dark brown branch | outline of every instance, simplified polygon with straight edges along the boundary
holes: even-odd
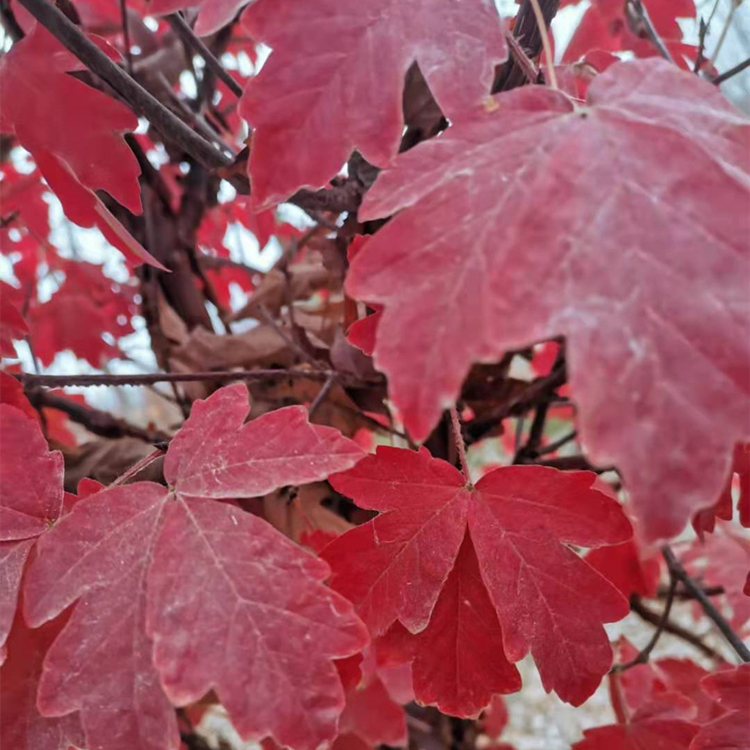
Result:
[[[539,71],[522,46],[510,30],[506,30],[505,37],[512,56],[516,64],[525,75],[529,83],[536,83],[539,78]]]
[[[108,58],[105,53],[86,37],[77,26],[68,20],[64,14],[46,0],[18,0],[36,19],[90,70],[102,78],[125,100],[135,113],[146,118],[164,137],[168,138],[206,167],[213,168],[230,166],[234,161],[199,136],[124,71]]]
[[[332,375],[328,377],[321,389],[315,397],[308,410],[308,419],[312,420],[313,417],[319,407],[325,400],[335,384],[335,379]]]
[[[530,0],[523,0],[515,19],[513,34],[528,58],[533,59],[539,55],[543,48],[542,38]],[[528,79],[528,67],[517,62],[515,55],[505,65],[500,68],[492,88],[492,93],[510,90],[524,84]],[[559,5],[559,0],[538,0],[547,28],[557,13]]]
[[[82,425],[93,434],[108,438],[134,437],[150,443],[157,443],[168,439],[167,435],[157,430],[147,430],[131,424],[126,421],[94,408],[86,406],[41,389],[27,391],[31,403],[37,408],[42,407],[53,408],[65,413],[75,422]]]
[[[647,645],[630,661],[622,664],[616,665],[611,669],[615,672],[621,672],[638,665],[647,663],[653,650],[657,644],[669,620],[670,613],[674,602],[678,580],[674,575],[670,575],[670,581],[668,593],[666,601],[662,615],[657,624],[656,629]]]
[[[654,45],[662,56],[670,62],[674,63],[674,59],[653,25],[647,10],[641,0],[629,0],[626,4],[626,12],[631,28],[636,35],[641,36],[644,34]]]
[[[86,387],[105,386],[140,386],[163,382],[238,381],[294,378],[324,381],[332,375],[339,380],[345,380],[345,376],[334,371],[324,370],[279,369],[265,369],[248,371],[217,371],[182,373],[159,373],[118,375],[104,374],[82,375],[41,375],[26,373],[13,375],[28,388],[41,387],[56,388],[70,386]]]
[[[718,86],[720,85],[734,76],[742,72],[750,66],[750,57],[732,68],[717,76],[712,80],[713,84]]]
[[[182,41],[201,56],[210,70],[221,80],[236,97],[242,97],[243,89],[222,66],[220,62],[200,38],[196,36],[193,30],[181,14],[177,12],[167,16],[167,20]]]
[[[681,639],[698,649],[706,656],[716,660],[724,658],[720,654],[701,640],[696,634],[669,620],[664,623],[663,630]],[[645,621],[653,625],[658,626],[662,618],[662,614],[654,612],[644,605],[640,598],[636,594],[630,597],[630,606],[632,611]]]
[[[571,456],[563,456],[542,461],[533,462],[539,466],[545,466],[565,471],[583,470],[596,472],[601,474],[610,471],[616,470],[615,467],[598,467],[592,464],[582,455],[575,455]]]
[[[694,597],[699,602],[705,613],[713,622],[736,653],[745,662],[750,662],[750,650],[734,631],[728,622],[705,594],[701,586],[696,583],[680,563],[669,546],[665,546],[662,551],[671,575],[677,578]]]
[[[708,597],[717,596],[724,594],[725,590],[723,586],[712,586],[703,589],[703,593]],[[696,598],[691,593],[680,588],[679,587],[675,594],[675,598],[682,601],[693,600]],[[660,598],[665,598],[668,594],[668,587],[660,587],[656,594]]]

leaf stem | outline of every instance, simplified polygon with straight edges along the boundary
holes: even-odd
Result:
[[[118,486],[123,484],[133,477],[152,463],[164,455],[165,451],[161,448],[157,448],[139,461],[111,483],[108,487]]]
[[[727,641],[743,662],[750,662],[750,650],[734,631],[728,622],[713,604],[703,590],[692,578],[677,559],[670,547],[665,545],[662,552],[671,574],[682,582],[684,586],[700,604],[707,616],[711,619]]]
[[[471,480],[466,453],[466,448],[459,416],[456,408],[454,405],[450,410],[451,420],[455,443],[460,461],[462,472],[468,484],[471,484]]]

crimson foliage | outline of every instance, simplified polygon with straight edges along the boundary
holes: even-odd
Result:
[[[474,747],[480,733],[498,749],[513,717],[500,696],[525,690],[530,655],[545,690],[578,707],[607,681],[616,721],[578,734],[577,750],[720,750],[750,748],[750,652],[744,643],[750,612],[750,125],[721,92],[704,48],[684,41],[681,30],[697,11],[690,0],[591,2],[556,69],[541,55],[558,0],[521,0],[516,19],[501,19],[492,0],[199,0],[65,0],[13,0],[0,6],[7,44],[0,61],[1,207],[0,355],[0,743],[18,750],[173,750],[205,746],[201,717],[221,704],[241,738],[274,748],[360,750],[380,745]],[[148,386],[135,410],[94,408],[94,399],[62,389],[75,385]],[[604,628],[632,611],[654,625],[653,639],[640,650]],[[697,658],[651,657],[655,645],[679,637]],[[725,638],[703,641],[685,621],[708,620]],[[125,365],[146,343],[152,360],[146,376]],[[249,238],[257,240],[260,263],[242,250]],[[61,352],[94,369],[81,377]]]

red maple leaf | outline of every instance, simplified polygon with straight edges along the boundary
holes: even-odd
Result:
[[[375,637],[399,622],[412,650],[416,697],[441,705],[459,715],[475,715],[488,704],[492,693],[518,690],[521,682],[511,664],[532,652],[547,690],[554,690],[566,701],[579,705],[593,692],[611,663],[611,650],[602,623],[620,619],[628,613],[627,600],[566,545],[593,547],[624,542],[632,530],[617,502],[593,487],[594,476],[586,472],[562,472],[542,467],[506,467],[490,472],[472,488],[453,466],[422,451],[379,447],[376,455],[365,458],[354,469],[330,478],[331,484],[363,508],[382,511],[377,518],[342,535],[321,553],[334,570],[332,586],[353,602]],[[403,649],[403,638],[390,633],[386,646]]]
[[[0,724],[0,746],[17,750],[67,750],[73,745],[84,747],[84,739],[78,714],[71,714],[61,717],[43,717],[36,708],[36,696],[42,672],[42,665],[47,650],[59,633],[67,618],[63,615],[37,629],[30,629],[19,614],[14,623],[8,643],[8,656],[0,670],[0,680],[2,687],[0,694],[0,713],[3,718]]]
[[[22,145],[31,152],[43,176],[60,200],[69,219],[83,227],[98,226],[109,241],[135,263],[146,263],[161,267],[127,232],[93,192],[98,189],[104,190],[132,212],[141,213],[138,161],[121,136],[136,129],[138,119],[125,106],[67,74],[82,69],[81,63],[39,23],[24,39],[16,43],[0,62],[0,84],[5,96],[14,103],[14,107],[4,107],[0,113],[0,131],[15,133]],[[92,40],[109,55],[116,57],[117,53],[102,39],[92,36]]]
[[[0,481],[2,488],[0,495],[0,565],[2,572],[0,579],[0,647],[5,642],[14,619],[25,563],[38,539],[59,517],[63,508],[63,457],[58,451],[50,452],[38,422],[15,406],[0,403]]]
[[[375,219],[406,208],[369,240],[350,266],[347,289],[353,297],[384,306],[374,351],[375,364],[388,375],[391,395],[414,439],[425,440],[444,408],[455,400],[472,361],[497,361],[504,352],[563,334],[567,337],[571,390],[579,408],[578,419],[583,446],[595,464],[619,466],[647,539],[671,537],[723,487],[734,442],[749,433],[746,417],[750,396],[750,308],[747,303],[750,172],[749,124],[713,86],[658,59],[615,64],[590,85],[587,105],[581,108],[559,92],[536,86],[505,92],[439,137],[399,156],[393,168],[383,171],[365,198],[359,219]]]
[[[700,731],[691,745],[689,750],[746,750],[750,745],[748,730],[750,726],[750,664],[743,664],[735,668],[715,673],[703,679],[701,685],[707,694],[718,701],[719,705],[726,709],[729,713],[701,727]]]
[[[193,405],[191,415],[171,442],[163,467],[168,487],[148,482],[113,487],[78,500],[40,547],[25,582],[25,614],[32,626],[45,623],[77,600],[75,611],[47,655],[37,703],[44,714],[60,716],[79,710],[89,746],[153,749],[177,748],[179,742],[171,704],[187,705],[215,688],[241,735],[252,739],[272,735],[279,743],[304,750],[333,739],[345,698],[332,660],[362,650],[367,636],[348,603],[322,585],[329,568],[277,532],[265,521],[238,508],[231,499],[263,495],[283,485],[316,481],[359,461],[362,451],[334,429],[309,425],[304,407],[281,408],[243,425],[248,409],[247,388],[237,384]]]
[[[628,17],[627,3],[622,0],[594,0],[581,19],[562,57],[566,61],[575,61],[591,50],[602,50],[613,51],[630,50],[638,57],[651,57],[661,54],[649,37],[645,26],[637,19]],[[694,18],[696,13],[694,0],[642,0],[642,4],[657,34],[680,66],[688,68],[683,56],[695,57],[697,47],[682,43],[683,33],[678,22],[678,18]],[[562,2],[562,6],[576,4],[581,0]]]
[[[403,130],[402,97],[406,72],[416,60],[436,100],[447,117],[454,118],[489,95],[496,65],[507,58],[503,24],[491,0],[468,0],[460,4],[415,0],[406,5],[400,0],[347,0],[263,0],[253,3],[243,15],[243,24],[253,38],[268,44],[275,50],[258,75],[248,83],[239,110],[254,129],[249,164],[253,203],[261,208],[284,200],[302,186],[322,187],[337,173],[355,148],[371,163],[384,167],[397,153]]]

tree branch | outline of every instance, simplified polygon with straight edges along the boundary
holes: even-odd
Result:
[[[157,443],[168,439],[168,435],[160,431],[144,429],[97,409],[83,405],[42,389],[28,389],[27,394],[31,403],[37,408],[44,407],[52,408],[63,412],[68,415],[70,419],[86,428],[91,433],[107,438],[135,437],[149,443]]]
[[[611,671],[621,672],[638,665],[647,663],[653,650],[655,647],[669,620],[669,616],[674,602],[678,580],[674,575],[670,573],[670,583],[667,598],[661,618],[660,618],[655,631],[647,645],[630,661],[623,664],[615,665]]]
[[[243,89],[222,66],[220,62],[200,38],[196,36],[193,30],[180,13],[176,12],[166,17],[166,19],[182,41],[201,56],[210,70],[220,79],[235,96],[242,97]]]
[[[91,71],[108,83],[128,104],[135,113],[144,117],[165,137],[171,140],[200,163],[209,168],[226,167],[233,163],[233,159],[222,153],[197,134],[165,107],[159,101],[112,61],[74,24],[58,9],[45,0],[18,0],[38,21]]]
[[[331,376],[339,380],[347,380],[346,376],[335,371],[325,370],[278,369],[265,369],[246,371],[217,371],[182,373],[158,373],[118,375],[104,374],[80,375],[39,375],[31,373],[13,374],[26,388],[47,387],[54,388],[70,386],[86,387],[105,386],[140,386],[163,382],[179,383],[184,382],[217,381],[246,381],[295,378],[325,381]]]
[[[670,62],[674,63],[674,59],[663,41],[656,30],[650,18],[647,10],[641,0],[629,0],[626,4],[626,13],[632,29],[639,37],[643,32],[647,37],[655,46],[663,57]]]
[[[734,631],[728,622],[713,604],[703,590],[692,578],[677,559],[668,544],[662,551],[671,575],[678,579],[700,604],[706,614],[713,622],[740,658],[745,662],[750,662],[750,650]]]
[[[750,66],[750,57],[732,68],[717,76],[712,80],[713,84],[718,86],[720,85],[734,76],[742,72]]]
[[[664,624],[663,629],[664,631],[682,639],[699,650],[708,657],[718,660],[723,658],[720,654],[701,640],[699,636],[677,624],[667,620]],[[640,598],[636,595],[632,595],[630,599],[630,609],[646,622],[658,626],[662,618],[662,615],[654,612],[644,605]]]

